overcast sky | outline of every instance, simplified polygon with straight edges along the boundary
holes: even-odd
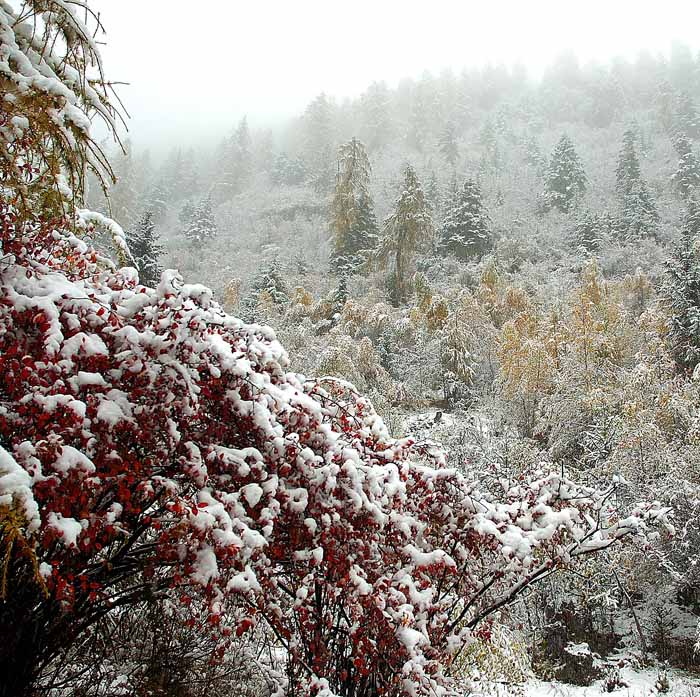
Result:
[[[299,112],[321,90],[340,98],[357,95],[373,80],[386,80],[391,86],[404,77],[418,77],[426,70],[438,75],[445,67],[455,70],[487,63],[524,64],[535,77],[557,55],[570,48],[582,62],[605,61],[616,55],[634,58],[641,49],[667,53],[673,40],[685,41],[695,53],[700,47],[700,0],[576,0],[368,0],[96,0],[89,4],[100,12],[106,28],[105,67],[109,78],[130,82],[119,93],[131,114],[131,134],[139,144],[155,139],[164,145],[191,124],[196,135],[191,140],[207,140],[228,130],[244,113],[255,126]]]

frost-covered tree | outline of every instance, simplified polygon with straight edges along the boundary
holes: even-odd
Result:
[[[672,355],[679,370],[687,372],[693,371],[700,362],[700,251],[698,234],[700,233],[700,205],[693,199],[688,209],[681,232],[681,241],[666,265],[666,276],[663,286],[663,295],[670,314],[669,342]]]
[[[331,216],[330,227],[333,245],[331,264],[337,272],[344,274],[357,272],[364,261],[376,246],[377,240],[377,225],[373,210],[373,203],[369,190],[371,166],[363,144],[354,138],[339,147],[336,181],[331,204]]]
[[[308,176],[308,173],[303,161],[299,158],[294,158],[283,152],[278,155],[274,160],[270,174],[272,182],[278,185],[295,186],[299,185],[305,182]]]
[[[545,176],[545,191],[547,203],[563,212],[568,212],[577,198],[586,190],[587,178],[581,161],[575,150],[572,142],[567,135],[562,135],[554,149]]]
[[[434,230],[429,205],[425,197],[422,187],[412,166],[406,164],[402,191],[395,202],[394,210],[384,222],[380,244],[377,254],[378,261],[383,268],[390,264],[392,268],[390,295],[396,304],[405,303],[408,294],[410,270],[417,252],[421,249],[426,249],[433,239]]]
[[[249,294],[244,299],[241,303],[241,311],[246,318],[252,321],[258,318],[260,311],[270,307],[279,307],[289,303],[289,295],[287,285],[284,280],[281,265],[278,258],[274,257],[271,261],[261,267],[254,277]]]
[[[159,263],[159,259],[163,251],[163,246],[160,244],[151,212],[147,211],[136,226],[132,229],[127,231],[127,241],[138,270],[140,282],[146,286],[154,286],[159,279],[162,269]]]
[[[674,128],[676,133],[680,135],[684,134],[693,139],[700,137],[700,116],[695,105],[694,101],[688,92],[683,91],[678,96],[676,100],[676,108],[674,122]]]
[[[616,191],[621,198],[624,198],[633,187],[641,178],[641,170],[635,146],[636,135],[633,129],[627,129],[623,135],[623,141],[621,150],[618,156],[618,162],[616,170]]]
[[[483,204],[481,191],[477,183],[468,178],[461,187],[453,192],[451,200],[447,202],[445,216],[439,234],[439,247],[443,252],[451,254],[462,260],[482,256],[492,245],[489,216]]]
[[[696,154],[693,150],[691,141],[685,134],[681,134],[674,140],[674,146],[679,157],[679,161],[676,172],[672,176],[672,182],[676,190],[682,197],[687,198],[693,193],[700,183],[700,162]]]
[[[201,246],[216,236],[218,228],[214,217],[211,198],[205,195],[194,208],[190,217],[188,226],[184,230],[185,237],[194,245]]]
[[[388,144],[394,127],[391,118],[391,95],[385,82],[373,82],[361,97],[360,104],[362,119],[362,134],[372,152]]]
[[[152,213],[154,223],[158,224],[162,221],[168,211],[169,199],[168,187],[163,180],[158,180],[152,187],[148,193],[145,200],[145,209]]]
[[[451,122],[447,122],[440,135],[439,142],[440,151],[444,159],[450,166],[454,167],[457,161],[459,154],[459,150],[457,140],[457,132],[455,124]]]
[[[221,172],[223,188],[219,187],[223,201],[229,199],[243,190],[249,185],[252,174],[253,157],[252,152],[252,140],[248,126],[247,117],[243,117],[225,144],[221,166]]]
[[[334,105],[325,93],[321,93],[307,107],[301,121],[303,144],[303,156],[313,184],[317,191],[328,191],[332,185],[333,181],[332,172],[336,139],[335,132]]]

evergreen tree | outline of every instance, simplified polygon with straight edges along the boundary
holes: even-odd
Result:
[[[178,219],[180,232],[184,235],[186,235],[188,229],[189,229],[195,214],[196,206],[190,200],[186,200],[182,205],[178,214]]]
[[[622,210],[619,230],[626,240],[635,240],[646,237],[656,237],[660,218],[654,201],[643,180],[639,179],[631,184],[629,190],[622,201]]]
[[[200,246],[205,242],[215,237],[217,233],[217,226],[213,214],[211,197],[205,196],[194,209],[190,219],[189,224],[185,230],[185,237],[194,245]]]
[[[383,227],[381,244],[377,256],[379,262],[384,268],[390,261],[393,267],[389,284],[392,301],[397,305],[406,301],[410,282],[409,274],[415,255],[420,249],[428,246],[434,234],[433,224],[429,206],[420,183],[414,170],[410,165],[405,166],[403,188],[395,204],[394,211],[386,220]]]
[[[457,136],[456,127],[453,122],[448,122],[445,126],[440,136],[439,145],[440,150],[445,160],[450,166],[454,167],[457,161],[459,153],[457,142]]]
[[[700,362],[700,250],[698,246],[698,231],[700,231],[700,207],[696,201],[691,202],[682,230],[681,242],[666,265],[666,278],[663,287],[663,294],[671,315],[668,337],[672,354],[679,370],[685,372],[692,372]]]
[[[463,260],[473,257],[481,257],[492,245],[489,218],[483,204],[481,190],[475,181],[467,179],[461,188],[454,192],[448,205],[445,217],[441,228],[439,246],[443,253],[449,253]]]
[[[250,293],[241,304],[241,310],[244,318],[249,321],[255,321],[258,306],[262,303],[278,306],[288,303],[289,299],[287,288],[282,276],[281,264],[275,256],[270,262],[262,266],[253,279]]]
[[[677,135],[684,134],[693,139],[700,138],[700,119],[694,101],[688,92],[681,92],[676,99],[676,110],[674,122],[674,128]]]
[[[548,203],[563,212],[568,212],[578,196],[586,190],[587,179],[581,161],[574,148],[573,144],[567,135],[563,135],[554,149],[546,174],[545,190]]]
[[[331,265],[341,277],[364,271],[366,263],[378,245],[379,231],[372,200],[369,195],[360,194],[357,199],[355,213],[352,221],[345,235],[342,250],[334,249],[331,255]]]
[[[370,85],[366,92],[362,96],[360,105],[362,118],[362,132],[371,151],[382,148],[389,143],[393,127],[391,120],[390,109],[391,95],[385,82],[375,82]]]
[[[672,181],[675,188],[682,197],[688,198],[700,183],[700,163],[696,155],[693,151],[691,141],[685,134],[681,134],[675,140],[674,146],[679,157],[678,168],[672,177]]]
[[[147,286],[157,285],[162,269],[159,264],[159,258],[163,251],[163,247],[159,242],[151,211],[147,211],[140,220],[137,226],[127,233],[127,240],[138,269],[140,282]]]
[[[308,106],[302,118],[303,136],[303,150],[307,168],[311,176],[311,180],[316,190],[320,192],[327,192],[333,180],[332,176],[334,141],[334,120],[333,105],[325,93],[321,93]]]
[[[618,160],[616,172],[616,189],[621,205],[620,231],[628,240],[655,235],[658,227],[659,217],[652,195],[648,190],[647,186],[641,175],[641,170],[635,147],[635,133],[629,128],[623,135],[623,144]]]
[[[283,152],[278,155],[274,160],[270,174],[272,182],[277,185],[295,186],[303,184],[307,180],[308,173],[303,161],[299,158],[292,158],[288,154]]]
[[[599,250],[603,243],[620,236],[620,219],[609,212],[597,213],[586,209],[577,219],[569,235],[569,242],[573,248],[582,248],[589,252],[595,252]]]
[[[623,135],[623,144],[618,159],[618,163],[616,171],[616,191],[621,198],[625,197],[633,187],[635,182],[641,180],[641,170],[635,147],[636,136],[633,130],[628,128]]]
[[[163,180],[159,179],[150,191],[146,199],[146,210],[150,211],[155,224],[160,223],[165,216],[168,210],[169,194],[168,188]]]

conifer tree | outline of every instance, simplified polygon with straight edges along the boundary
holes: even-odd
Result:
[[[331,206],[331,220],[330,227],[333,240],[332,265],[341,274],[356,272],[366,257],[376,246],[377,228],[372,199],[368,189],[371,167],[364,145],[358,139],[354,138],[339,147],[336,181]]]
[[[690,139],[684,134],[680,134],[675,141],[674,146],[679,156],[679,161],[677,169],[672,178],[673,185],[678,193],[684,198],[688,198],[700,183],[700,163],[696,155],[693,151]]]
[[[588,210],[578,217],[570,234],[569,239],[573,248],[582,248],[589,252],[593,252],[597,251],[605,240],[618,234],[619,230],[619,222],[608,212],[600,214]]]
[[[376,82],[371,84],[361,98],[362,132],[371,151],[379,149],[388,144],[393,128],[390,111],[391,96],[387,85],[383,82]]]
[[[689,93],[685,92],[681,92],[676,99],[676,110],[674,122],[674,126],[675,130],[678,135],[684,134],[693,139],[700,138],[700,117],[694,102]]]
[[[159,179],[154,185],[146,198],[146,210],[150,211],[152,215],[154,223],[157,224],[164,218],[168,209],[169,195],[168,188],[163,180]]]
[[[162,269],[159,263],[159,258],[163,251],[163,247],[159,242],[151,211],[147,211],[140,220],[137,226],[127,233],[127,240],[139,272],[139,279],[142,284],[148,286],[153,286],[158,282]]]
[[[620,232],[628,239],[636,239],[655,235],[658,227],[659,217],[653,198],[641,174],[641,170],[635,147],[635,133],[629,128],[623,135],[623,144],[619,155],[616,173],[616,189],[621,206]]]
[[[700,205],[695,201],[691,201],[681,232],[681,241],[666,265],[666,277],[663,286],[663,295],[670,312],[670,326],[668,336],[671,353],[680,372],[692,372],[700,362],[700,252],[698,234],[700,230]]]
[[[459,152],[457,141],[456,125],[452,122],[448,122],[445,126],[440,136],[439,145],[440,150],[445,160],[450,166],[454,167],[457,161]]]
[[[334,143],[334,120],[333,105],[325,93],[321,93],[308,106],[302,119],[304,156],[311,181],[318,192],[328,191],[333,180],[332,175]]]
[[[616,191],[621,198],[624,198],[633,186],[633,184],[641,179],[641,170],[635,147],[635,132],[631,129],[627,129],[623,135],[623,144],[618,159],[618,163],[616,171]]]
[[[443,223],[440,232],[439,246],[443,253],[449,253],[463,260],[472,257],[481,257],[491,246],[491,238],[489,218],[483,204],[481,191],[477,183],[469,179],[464,182],[462,187],[454,192],[448,205]]]
[[[194,209],[188,226],[185,230],[185,237],[194,245],[199,246],[215,237],[217,233],[217,226],[213,214],[211,197],[205,196]]]
[[[252,172],[252,142],[246,116],[243,117],[229,140],[227,151],[227,160],[225,164],[225,181],[229,189],[230,195],[234,195],[245,189],[249,184]]]
[[[430,208],[414,169],[409,165],[405,166],[403,189],[396,202],[393,213],[387,218],[383,226],[382,237],[377,257],[381,266],[386,267],[390,262],[393,268],[390,278],[390,291],[392,302],[398,305],[406,301],[410,282],[409,274],[415,255],[420,249],[428,246],[434,234],[433,222],[430,213]]]
[[[278,258],[274,257],[271,261],[261,267],[252,282],[251,291],[241,304],[241,310],[244,317],[250,321],[255,321],[259,305],[263,303],[278,306],[286,304],[289,300],[288,290],[282,276],[281,266]]]
[[[568,212],[572,206],[577,197],[586,190],[587,178],[580,159],[575,150],[573,144],[567,135],[563,135],[554,149],[546,174],[545,189],[548,203],[563,212]]]

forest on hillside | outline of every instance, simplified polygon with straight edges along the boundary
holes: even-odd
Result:
[[[266,130],[238,120],[215,148],[175,146],[160,160],[124,136],[122,108],[100,57],[100,19],[82,2],[28,0],[0,9],[0,697],[339,697],[585,694],[699,694],[700,518],[700,57],[678,42],[665,54],[586,65],[565,53],[536,80],[520,67],[494,66],[371,85],[357,98],[336,99],[322,92],[297,116]],[[94,137],[90,122],[100,120],[111,137]]]

